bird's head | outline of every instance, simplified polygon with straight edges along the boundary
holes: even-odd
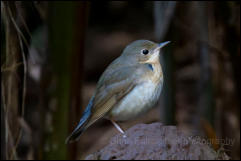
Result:
[[[161,43],[158,44],[148,40],[136,40],[128,45],[124,50],[122,55],[126,57],[127,57],[127,59],[133,60],[138,63],[154,63],[158,61],[159,63],[159,57],[160,49],[170,43],[170,41],[168,41]]]
[[[160,49],[170,43],[170,41],[168,41],[161,43],[158,44],[148,40],[136,40],[128,45],[124,50],[122,55],[126,57],[127,61],[128,61],[128,59],[133,61],[133,60],[137,63],[152,63],[159,62],[159,57]]]

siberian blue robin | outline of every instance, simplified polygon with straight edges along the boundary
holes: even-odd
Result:
[[[96,89],[83,114],[78,125],[72,133],[66,140],[66,143],[77,140],[82,133],[91,125],[101,118],[108,118],[125,137],[124,132],[115,121],[124,121],[132,119],[142,114],[144,114],[155,105],[159,98],[163,84],[163,76],[162,69],[159,58],[160,49],[169,43],[169,41],[158,44],[148,40],[137,40],[128,45],[120,56],[111,63],[104,72],[98,81]]]

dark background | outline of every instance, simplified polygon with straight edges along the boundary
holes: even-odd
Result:
[[[109,121],[101,120],[87,130],[77,143],[69,145],[63,144],[66,138],[77,124],[82,113],[95,89],[97,81],[104,70],[122,51],[132,41],[140,39],[147,39],[157,42],[170,41],[172,42],[161,51],[161,62],[164,72],[164,87],[159,101],[155,108],[145,115],[135,120],[119,124],[126,129],[138,123],[162,122],[167,125],[175,125],[190,133],[221,142],[210,144],[216,151],[225,151],[232,159],[240,159],[240,3],[232,1],[214,2],[142,2],[37,2],[13,2],[1,1],[1,139],[1,159],[80,159],[106,145],[111,137],[118,133]],[[231,145],[227,142],[231,140],[235,143]]]

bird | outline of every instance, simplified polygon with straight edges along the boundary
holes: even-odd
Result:
[[[97,83],[96,89],[83,113],[77,126],[67,138],[65,142],[70,143],[78,140],[82,133],[99,119],[104,118],[110,120],[120,133],[125,137],[126,137],[125,133],[116,122],[121,121],[128,121],[146,113],[157,103],[163,86],[164,79],[159,57],[161,48],[162,48],[171,42],[169,40],[159,44],[149,40],[136,40],[125,47],[121,55],[117,58],[105,69]]]

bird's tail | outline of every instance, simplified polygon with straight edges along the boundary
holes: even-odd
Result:
[[[86,128],[85,126],[88,122],[90,118],[91,114],[91,110],[93,105],[93,98],[95,97],[92,97],[89,103],[82,116],[80,120],[78,125],[77,126],[71,134],[72,135],[68,136],[65,142],[67,144],[75,141],[78,140],[78,139],[82,133]]]

